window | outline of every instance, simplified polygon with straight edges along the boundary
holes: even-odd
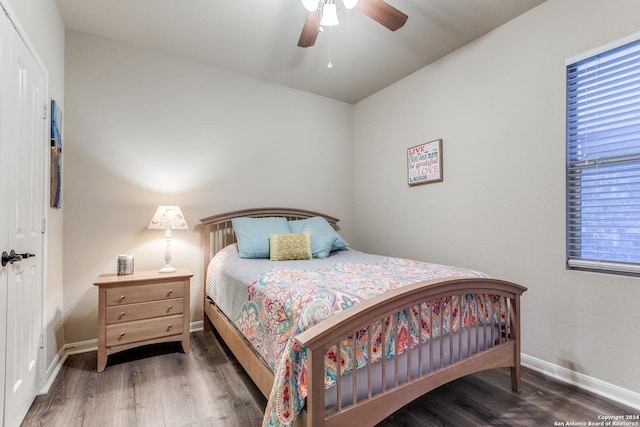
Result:
[[[567,65],[567,121],[566,125],[567,155],[566,183],[567,187],[567,255],[569,268],[602,270],[625,273],[640,273],[640,39]]]

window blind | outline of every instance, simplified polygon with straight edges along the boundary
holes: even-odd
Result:
[[[567,188],[567,255],[569,268],[596,269],[629,273],[640,273],[640,39],[627,44],[568,65],[566,70],[567,86],[567,120],[566,124],[567,160],[566,184]]]

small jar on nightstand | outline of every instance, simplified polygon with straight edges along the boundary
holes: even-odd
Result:
[[[188,269],[182,268],[173,273],[160,273],[156,270],[136,272],[130,275],[103,274],[98,277],[94,283],[99,289],[98,324],[98,355],[97,372],[105,370],[108,355],[121,351],[143,345],[163,342],[180,341],[184,352],[190,352],[190,280],[193,275]]]

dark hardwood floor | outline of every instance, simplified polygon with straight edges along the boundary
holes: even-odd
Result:
[[[213,333],[201,331],[191,334],[191,352],[186,354],[179,352],[179,344],[161,344],[131,350],[110,356],[106,371],[96,373],[97,352],[69,356],[47,395],[37,397],[21,426],[71,427],[76,426],[97,427],[125,426],[152,427],[185,426],[248,427],[260,425],[266,401],[229,352]],[[508,368],[479,373],[450,383],[418,399],[380,423],[378,427],[417,426],[556,426],[569,422],[599,422],[598,415],[636,415],[640,412],[554,380],[527,369],[523,369],[521,393],[511,392]]]

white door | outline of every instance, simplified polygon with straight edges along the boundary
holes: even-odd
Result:
[[[8,281],[7,272],[8,268],[0,265],[0,405],[0,426],[4,418],[4,387],[6,339],[6,322],[7,292],[6,285]],[[9,45],[11,25],[5,15],[0,10],[0,88],[8,87],[9,75]],[[3,90],[0,90],[0,182],[6,182],[9,178],[8,166],[9,152],[9,146],[1,142],[7,140],[8,133],[6,124],[7,120],[3,118],[2,113],[8,109],[8,99]],[[0,184],[0,253],[8,248],[8,218],[9,210],[4,203],[9,197],[9,188]]]
[[[45,87],[44,74],[18,34],[9,23],[5,22],[2,27],[9,25],[9,54],[8,81],[3,78],[0,92],[2,109],[0,113],[2,157],[2,175],[7,177],[2,183],[6,189],[2,201],[0,228],[6,228],[6,246],[0,250],[13,251],[18,254],[13,261],[5,266],[6,282],[0,282],[0,286],[6,289],[6,315],[4,399],[4,426],[9,427],[18,426],[29,408],[40,387],[40,371],[39,367],[42,314],[44,236],[43,231],[44,205],[44,186],[46,135],[44,111],[45,101]]]

